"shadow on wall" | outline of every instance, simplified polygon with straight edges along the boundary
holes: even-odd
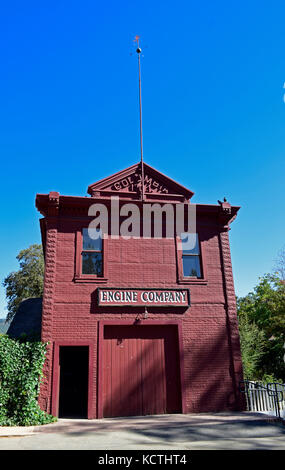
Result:
[[[209,412],[230,411],[239,410],[241,396],[240,398],[238,388],[239,384],[235,384],[234,371],[233,371],[231,346],[229,340],[229,334],[225,316],[224,323],[220,316],[218,321],[212,317],[206,317],[204,327],[198,322],[200,332],[195,329],[195,334],[184,347],[185,383],[189,385],[188,395],[190,396],[191,408],[190,412]],[[241,405],[244,411],[245,406]]]
[[[209,317],[207,321],[208,328],[202,328],[199,341],[196,333],[184,347],[185,388],[186,402],[190,405],[187,412],[208,412],[231,411],[239,410],[242,405],[242,410],[246,409],[238,390],[238,385],[235,381],[231,360],[231,352],[228,337],[228,331],[225,322],[216,323],[216,328],[209,327]],[[123,385],[121,377],[115,377],[116,386],[112,385],[112,397],[108,393],[105,397],[105,409],[113,409],[112,403],[108,403],[108,400],[120,401],[120,412],[114,416],[126,416],[125,411],[136,396],[144,391],[140,392],[141,383],[134,384],[132,389],[130,382],[127,387]],[[148,374],[143,378],[146,384],[149,380],[153,383],[159,380],[159,366],[147,357],[152,355],[151,350],[145,349],[139,357],[132,364],[132,368],[128,362],[127,371],[123,366],[124,372],[130,379],[135,376],[137,370],[142,362],[148,363]],[[180,381],[177,376],[178,381],[174,380],[171,387],[180,387]],[[165,354],[166,369],[173,369],[173,364],[167,368],[167,354]],[[166,387],[166,394],[170,391],[171,385]],[[155,398],[150,395],[149,401]],[[167,412],[180,412],[170,410]],[[178,395],[180,396],[180,389]]]
[[[132,326],[127,328],[118,327],[105,334],[106,347],[105,352],[109,351],[109,362],[105,363],[108,358],[104,357],[104,370],[105,378],[112,386],[104,391],[104,416],[146,415],[163,413],[162,408],[164,412],[177,413],[182,412],[180,375],[179,371],[177,331],[173,327],[165,326]],[[114,367],[110,366],[114,360]]]

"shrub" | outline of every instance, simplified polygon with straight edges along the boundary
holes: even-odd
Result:
[[[56,418],[41,410],[37,400],[39,392],[46,351],[46,343],[39,341],[34,341],[30,338],[12,339],[5,335],[0,335],[0,426],[24,426],[46,424],[56,421]]]

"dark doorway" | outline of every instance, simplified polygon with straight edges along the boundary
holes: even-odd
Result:
[[[59,353],[60,380],[59,399],[59,417],[64,418],[87,418],[88,394],[88,373],[89,351],[88,346],[61,346]]]

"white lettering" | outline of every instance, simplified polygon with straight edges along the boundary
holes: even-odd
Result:
[[[99,301],[102,303],[129,304],[138,303],[138,302],[143,303],[168,304],[166,303],[182,304],[186,304],[187,300],[186,294],[187,295],[186,291],[173,291],[169,290],[167,291],[145,290],[112,290],[99,290]]]
[[[112,195],[111,200],[111,238],[114,239],[119,239],[119,197],[113,197]]]
[[[148,293],[147,292],[143,292],[141,295],[141,298],[143,302],[147,302],[148,300],[148,296],[147,295]]]
[[[120,214],[122,216],[128,216],[130,212],[131,214],[126,220],[122,221],[120,228],[120,233],[123,239],[136,238],[140,238],[140,212],[139,207],[135,204],[130,203],[128,204],[124,204],[121,209]]]
[[[103,302],[107,301],[107,292],[105,291],[100,291],[100,298],[101,302]]]
[[[88,212],[88,216],[96,216],[99,211],[99,216],[98,216],[93,220],[90,223],[88,229],[88,234],[90,238],[95,239],[99,238],[102,232],[104,238],[108,236],[108,210],[106,206],[102,204],[99,204],[95,203],[90,206]]]
[[[174,210],[172,204],[165,204],[162,206],[157,203],[153,204],[143,204],[143,238],[152,238],[152,224],[153,226],[153,238],[162,238],[162,224],[163,226],[162,218],[162,214],[165,213],[166,221],[165,225],[166,229],[166,238],[173,238],[174,234]],[[152,212],[154,214],[153,225],[152,222]]]

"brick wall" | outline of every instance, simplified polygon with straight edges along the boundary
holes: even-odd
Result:
[[[189,287],[191,292],[191,307],[183,312],[173,309],[165,309],[158,312],[149,308],[149,319],[170,320],[182,320],[182,335],[184,362],[185,398],[186,412],[221,411],[231,409],[242,409],[243,405],[237,392],[238,382],[242,375],[234,289],[228,235],[227,231],[220,231],[218,225],[213,224],[200,230],[205,265],[207,269],[207,280],[202,284],[193,282]],[[135,319],[137,311],[128,312],[112,307],[101,309],[96,304],[96,284],[74,282],[76,251],[76,231],[85,226],[83,222],[62,218],[56,227],[55,220],[49,220],[47,227],[45,284],[43,307],[42,340],[51,341],[44,370],[45,379],[41,389],[40,404],[44,409],[51,410],[52,359],[52,345],[54,341],[70,342],[91,341],[94,345],[93,393],[92,418],[97,417],[97,350],[98,322],[102,320]],[[174,239],[147,239],[113,240],[109,238],[106,245],[108,264],[108,279],[105,287],[148,287],[177,288],[177,270],[176,247]]]

